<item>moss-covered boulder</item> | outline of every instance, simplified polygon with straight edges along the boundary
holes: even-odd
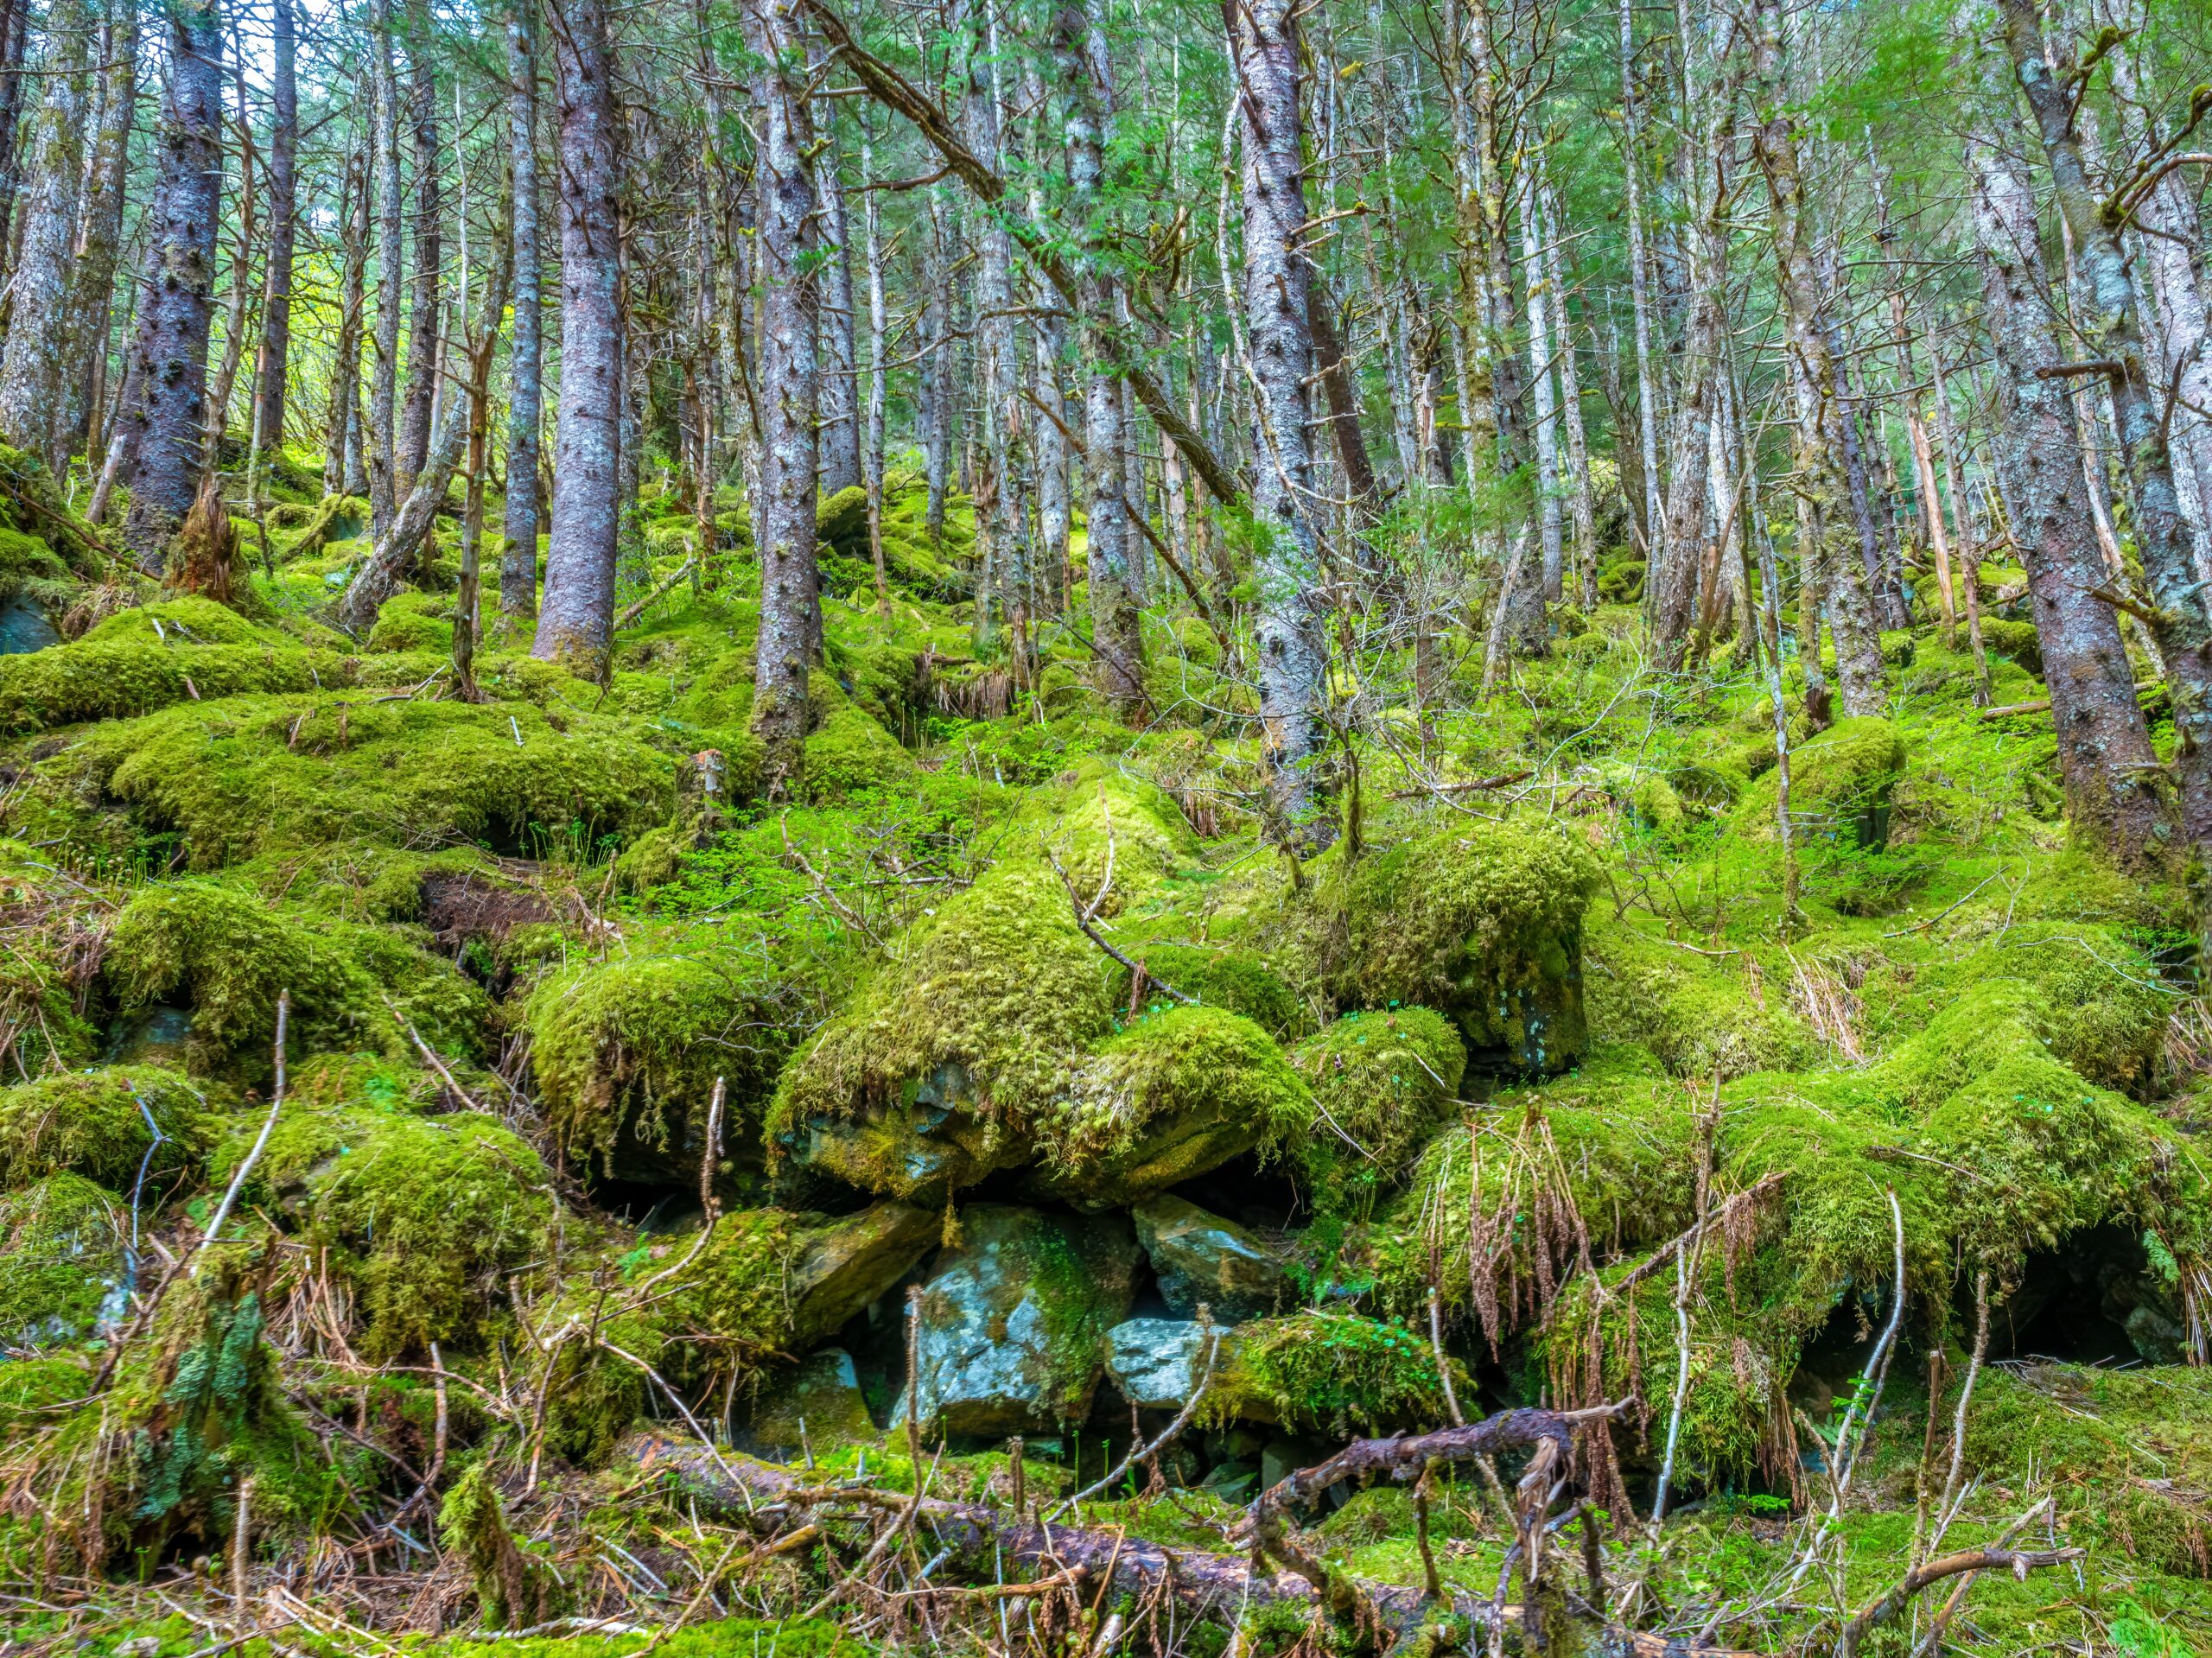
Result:
[[[0,1197],[0,1347],[23,1350],[75,1342],[87,1336],[111,1299],[120,1312],[130,1212],[110,1192],[76,1174],[63,1172]]]
[[[1224,946],[1166,942],[1132,944],[1128,951],[1141,961],[1151,980],[1165,983],[1203,1006],[1224,1009],[1250,1020],[1279,1042],[1293,1042],[1310,1031],[1313,1019],[1297,993],[1280,973],[1251,955]],[[1126,973],[1117,981],[1116,1001],[1127,1004],[1131,988]],[[1161,1001],[1157,989],[1143,1001]]]
[[[1458,1027],[1430,1008],[1407,1006],[1382,1012],[1349,1014],[1298,1045],[1290,1055],[1292,1065],[1306,1082],[1316,1102],[1316,1115],[1298,1153],[1307,1189],[1317,1210],[1326,1214],[1366,1213],[1378,1191],[1393,1186],[1407,1162],[1456,1102],[1466,1064]]]
[[[1676,1076],[1732,1078],[1756,1071],[1798,1070],[1817,1063],[1822,1051],[1813,1032],[1789,1003],[1786,978],[1764,974],[1755,954],[1747,951],[1715,957],[1661,938],[1623,921],[1597,928],[1589,939],[1590,968],[1585,1001],[1593,1042],[1646,1048]]]
[[[741,1446],[758,1455],[791,1458],[807,1453],[832,1451],[851,1444],[870,1442],[880,1437],[868,1411],[851,1355],[842,1349],[829,1347],[802,1359],[792,1373],[766,1384],[740,1434]]]
[[[1427,1336],[1405,1323],[1338,1312],[1307,1312],[1242,1325],[1198,1413],[1205,1420],[1220,1421],[1241,1417],[1343,1435],[1382,1433],[1446,1418],[1445,1397],[1435,1355]],[[1463,1374],[1453,1380],[1464,1397],[1471,1388]]]
[[[1272,1039],[1243,1016],[1205,1007],[1175,1007],[1143,1016],[1098,1045],[1077,1067],[1067,1094],[1033,1116],[1030,1128],[1045,1165],[1033,1181],[1040,1190],[1088,1210],[1122,1206],[1179,1184],[1256,1147],[1274,1148],[1306,1131],[1313,1114],[1309,1091]]]
[[[1437,1008],[1458,1024],[1471,1062],[1484,1069],[1541,1074],[1571,1067],[1586,1046],[1582,985],[1582,916],[1600,872],[1586,845],[1562,829],[1510,819],[1452,828],[1414,837],[1357,863],[1324,899],[1334,931],[1328,948],[1328,983],[1341,1005],[1361,1009],[1415,1004]]]
[[[913,759],[873,716],[855,707],[841,708],[805,739],[804,753],[804,781],[809,797],[817,802],[836,802],[897,786],[917,773]]]
[[[292,1112],[281,1116],[248,1187],[259,1200],[293,1217],[308,1236],[333,1250],[334,1263],[353,1285],[365,1316],[361,1350],[376,1358],[425,1347],[429,1341],[467,1342],[504,1299],[507,1276],[544,1248],[551,1212],[547,1172],[531,1147],[492,1117],[469,1113],[423,1116],[364,1102],[332,1109]],[[250,1146],[256,1126],[242,1120],[238,1134],[217,1153],[213,1172],[225,1179]]]
[[[903,1204],[886,1201],[848,1217],[821,1217],[796,1232],[785,1284],[788,1302],[786,1338],[789,1347],[801,1351],[830,1337],[888,1292],[941,1240],[942,1223],[938,1213]]]
[[[1183,1319],[1134,1318],[1109,1330],[1105,1341],[1105,1370],[1116,1388],[1128,1403],[1141,1409],[1179,1413],[1203,1384],[1220,1420],[1230,1414],[1249,1420],[1274,1421],[1273,1401],[1255,1396],[1237,1399],[1230,1412],[1222,1411],[1223,1400],[1213,1397],[1217,1385],[1226,1390],[1238,1372],[1243,1337],[1235,1329]]]
[[[1055,1429],[1085,1420],[1103,1369],[1103,1337],[1126,1317],[1133,1293],[1137,1250],[1127,1222],[1117,1217],[1077,1218],[1017,1207],[977,1204],[960,1212],[960,1242],[941,1255],[924,1290],[919,1334],[917,1412],[925,1432],[996,1437]]]
[[[531,1039],[532,1065],[549,1119],[563,1147],[618,1177],[678,1184],[696,1184],[708,1108],[716,1077],[725,1079],[728,1124],[734,1129],[753,1123],[787,1047],[779,1004],[749,959],[703,947],[615,956],[550,975],[531,993],[523,1016]]]
[[[130,1190],[142,1172],[164,1178],[193,1166],[204,1148],[207,1123],[205,1097],[179,1074],[156,1067],[126,1065],[55,1074],[0,1090],[0,1191],[12,1191],[67,1170],[118,1190]]]
[[[1801,832],[1866,849],[1878,849],[1889,843],[1891,800],[1909,757],[1904,741],[1892,722],[1875,715],[1842,719],[1821,734],[1790,749],[1790,810],[1792,823]],[[1776,840],[1778,773],[1770,772],[1755,781],[1736,810],[1734,823],[1738,832],[1755,841]]]
[[[183,1003],[193,1013],[185,1051],[195,1070],[234,1066],[253,1078],[269,1070],[278,997],[290,992],[292,1039],[304,1050],[371,1048],[411,1058],[413,1049],[401,1020],[447,1053],[473,1053],[481,1039],[489,1001],[480,986],[392,931],[289,913],[245,890],[201,880],[146,886],[120,912],[106,943],[101,970],[124,1020],[150,1006]]]

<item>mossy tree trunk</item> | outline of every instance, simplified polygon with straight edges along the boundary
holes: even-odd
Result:
[[[287,400],[296,199],[296,159],[299,133],[295,59],[295,29],[291,0],[275,0],[272,23],[273,72],[271,87],[272,106],[268,173],[270,231],[252,439],[257,451],[282,446]]]
[[[54,466],[56,440],[61,434],[62,383],[68,352],[67,331],[54,323],[66,314],[83,164],[85,127],[91,86],[90,54],[95,20],[87,0],[55,0],[46,18],[48,45],[43,102],[29,129],[29,175],[23,189],[22,251],[13,276],[11,301],[19,326],[10,327],[0,363],[0,429],[16,447]]]
[[[169,539],[194,504],[202,468],[213,260],[222,173],[219,139],[224,73],[219,0],[168,0],[169,82],[157,153],[157,181],[149,210],[151,270],[135,346],[143,386],[138,441],[124,540],[147,574],[160,574]]]
[[[340,205],[341,259],[339,327],[325,422],[325,459],[323,485],[326,496],[351,492],[347,456],[359,453],[359,435],[354,424],[359,399],[359,363],[362,341],[368,222],[368,186],[365,146],[356,143],[347,155]]]
[[[372,122],[376,226],[378,263],[378,310],[366,444],[372,535],[380,537],[389,530],[397,496],[395,469],[397,370],[403,289],[402,198],[397,143],[397,97],[389,0],[371,0],[369,15],[372,105]]]
[[[86,187],[81,229],[70,281],[67,323],[67,355],[63,372],[63,429],[57,446],[62,461],[79,437],[86,442],[88,463],[103,435],[103,394],[108,360],[108,328],[121,243],[124,206],[130,162],[130,138],[136,116],[140,23],[136,5],[117,6],[105,35],[103,101]]]
[[[513,317],[510,356],[510,386],[503,556],[500,569],[500,608],[507,618],[530,618],[537,613],[537,491],[542,394],[543,339],[538,163],[536,138],[537,71],[534,0],[519,0],[505,31],[508,79],[508,145],[512,182]]]

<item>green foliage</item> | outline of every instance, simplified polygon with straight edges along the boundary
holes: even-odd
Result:
[[[67,1170],[120,1190],[132,1186],[143,1166],[149,1174],[168,1178],[194,1164],[206,1138],[205,1100],[182,1077],[154,1066],[124,1066],[54,1075],[0,1090],[0,1191],[10,1191]],[[149,1115],[162,1138],[158,1147],[148,1125]]]
[[[1268,1401],[1286,1424],[1345,1434],[1387,1432],[1408,1422],[1437,1420],[1443,1413],[1443,1392],[1433,1352],[1426,1337],[1401,1321],[1382,1322],[1350,1313],[1328,1312],[1259,1320],[1240,1328],[1243,1339],[1224,1388],[1224,1397],[1256,1395]]]
[[[1426,1007],[1401,1007],[1388,1012],[1350,1014],[1297,1046],[1290,1063],[1313,1089],[1317,1114],[1299,1150],[1299,1160],[1316,1210],[1324,1215],[1366,1215],[1382,1193],[1392,1188],[1410,1155],[1423,1144],[1457,1098],[1466,1060],[1457,1029],[1449,1020]]]
[[[1889,841],[1891,798],[1906,765],[1907,749],[1895,726],[1886,720],[1870,716],[1840,720],[1827,731],[1790,749],[1790,809],[1794,831],[1818,838],[1843,841],[1864,849],[1882,848]],[[1777,836],[1777,775],[1770,772],[1753,784],[1736,812],[1737,831],[1755,842]]]

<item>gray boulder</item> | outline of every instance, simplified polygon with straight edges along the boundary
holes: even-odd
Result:
[[[1207,1339],[1205,1326],[1197,1321],[1141,1318],[1125,1321],[1107,1333],[1105,1365],[1108,1375],[1126,1400],[1141,1409],[1180,1411],[1206,1373]],[[1275,1414],[1267,1401],[1246,1397],[1246,1390],[1239,1386],[1236,1363],[1240,1342],[1236,1331],[1216,1325],[1219,1338],[1208,1388],[1209,1411],[1218,1406],[1238,1417],[1272,1422]]]
[[[861,1390],[852,1357],[842,1349],[828,1348],[810,1356],[786,1382],[768,1393],[756,1407],[742,1436],[741,1448],[759,1455],[790,1458],[810,1447],[817,1452],[857,1441],[871,1441],[878,1437]]]
[[[804,1232],[790,1276],[791,1345],[803,1349],[833,1336],[845,1323],[892,1288],[940,1238],[941,1217],[925,1209],[886,1201],[853,1216],[823,1222]]]
[[[1160,1194],[1136,1205],[1131,1212],[1141,1244],[1149,1259],[1170,1310],[1187,1318],[1204,1303],[1218,1322],[1236,1323],[1274,1313],[1287,1293],[1281,1253],[1251,1230],[1171,1195]]]
[[[1073,1217],[1012,1206],[978,1204],[961,1211],[961,1242],[941,1255],[925,1290],[918,1339],[918,1413],[926,1432],[994,1437],[1047,1431],[1084,1418],[1103,1370],[1104,1337],[1126,1317],[1133,1295],[1137,1249],[1127,1222],[1116,1217]]]

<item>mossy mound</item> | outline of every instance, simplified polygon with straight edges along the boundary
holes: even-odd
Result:
[[[63,1172],[0,1197],[0,1348],[30,1349],[75,1342],[88,1335],[123,1275],[130,1215],[108,1191],[75,1174]]]
[[[1327,981],[1342,1005],[1372,1008],[1409,1004],[1433,1007],[1454,1020],[1477,1065],[1539,1074],[1566,1069],[1587,1045],[1582,1001],[1582,914],[1600,876],[1596,861],[1583,842],[1552,826],[1507,821],[1426,833],[1359,862],[1325,899],[1338,930]]]
[[[90,835],[83,819],[112,800],[128,807],[142,831],[180,835],[186,863],[204,870],[276,852],[359,840],[408,847],[473,841],[504,852],[588,854],[666,820],[674,804],[673,762],[616,721],[574,712],[548,713],[524,704],[341,698],[317,694],[302,698],[239,697],[182,705],[94,728],[75,749],[41,765],[39,787],[10,816],[41,839],[51,833],[41,809],[59,817],[63,834]]]
[[[468,1342],[502,1299],[507,1274],[543,1251],[551,1212],[545,1169],[531,1147],[493,1118],[468,1112],[429,1117],[363,1102],[337,1109],[283,1113],[249,1183],[249,1192],[296,1217],[307,1237],[335,1251],[334,1263],[353,1285],[365,1318],[360,1350],[372,1359],[426,1348],[429,1342]],[[239,1133],[216,1154],[213,1173],[224,1181],[246,1152],[259,1125],[242,1120]]]
[[[1434,1352],[1427,1337],[1402,1322],[1377,1320],[1351,1312],[1316,1312],[1257,1320],[1239,1327],[1230,1362],[1200,1413],[1223,1421],[1261,1406],[1263,1418],[1295,1428],[1345,1435],[1388,1433],[1413,1423],[1445,1420],[1444,1393]],[[1455,1377],[1454,1387],[1465,1394],[1471,1386],[1464,1374]]]
[[[613,956],[552,975],[531,993],[523,1018],[531,1035],[533,1068],[550,1120],[564,1147],[607,1167],[695,1180],[708,1107],[715,1077],[725,1078],[728,1122],[734,1129],[753,1116],[789,1045],[779,1017],[753,964],[703,950]]]
[[[917,769],[913,759],[874,718],[857,708],[842,708],[805,739],[804,759],[805,785],[809,797],[817,802],[833,802],[898,785],[913,776]]]
[[[124,1191],[133,1185],[141,1172],[165,1178],[194,1166],[203,1149],[207,1129],[206,1100],[181,1076],[155,1066],[117,1066],[76,1073],[60,1073],[0,1090],[0,1191],[10,1191],[66,1170]]]
[[[1786,976],[1768,974],[1753,951],[1703,954],[1620,922],[1599,927],[1590,937],[1586,1001],[1592,1039],[1605,1044],[1633,1044],[1647,1049],[1677,1076],[1732,1078],[1755,1071],[1797,1070],[1817,1063],[1821,1052],[1813,1032],[1789,1004]]]
[[[1281,975],[1259,960],[1230,948],[1169,943],[1147,943],[1128,947],[1153,979],[1165,982],[1201,1005],[1222,1008],[1249,1019],[1279,1041],[1294,1040],[1311,1028],[1312,1018],[1298,994]],[[1126,1002],[1129,992],[1128,975],[1124,974],[1115,993],[1116,1001]]]
[[[0,657],[0,727],[21,732],[137,715],[190,700],[213,699],[245,693],[302,692],[352,683],[355,671],[346,659],[333,652],[303,649],[289,640],[196,643],[175,634],[166,642],[114,625],[143,613],[128,610],[101,623],[80,640],[20,655]]]
[[[290,991],[292,1039],[302,1049],[377,1047],[400,1056],[412,1051],[400,1020],[445,1051],[473,1052],[480,1039],[488,1003],[480,988],[390,930],[295,916],[278,910],[249,892],[194,880],[143,887],[118,917],[108,940],[101,970],[124,1014],[150,1004],[184,1001],[193,1011],[188,1054],[196,1072],[236,1065],[256,1078],[270,1070],[278,996]]]
[[[1427,1138],[1457,1098],[1466,1063],[1457,1026],[1429,1008],[1403,1007],[1385,1012],[1349,1014],[1298,1045],[1290,1062],[1313,1090],[1317,1111],[1298,1158],[1318,1213],[1363,1215],[1401,1174],[1408,1158]]]
[[[1306,1086],[1266,1032],[1242,1015],[1205,1007],[1175,1007],[1146,1015],[1098,1045],[1076,1069],[1067,1094],[1030,1116],[1027,1127],[1047,1165],[1043,1185],[1084,1210],[1124,1205],[1192,1178],[1255,1147],[1270,1149],[1309,1132],[1313,1104]]]
[[[1897,727],[1885,718],[1867,716],[1840,720],[1825,732],[1790,749],[1790,811],[1794,831],[1874,850],[1889,842],[1891,798],[1907,764],[1907,747]],[[1737,831],[1757,842],[1777,839],[1777,777],[1770,772],[1758,778],[1746,792],[1734,816]]]

